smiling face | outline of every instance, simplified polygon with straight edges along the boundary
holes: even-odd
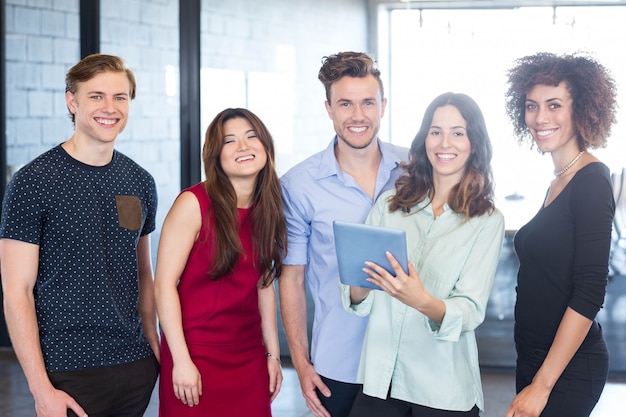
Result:
[[[329,116],[333,121],[334,128],[340,141],[353,149],[360,149],[367,148],[376,139],[380,126],[380,122],[385,110],[386,100],[381,97],[380,85],[374,76],[368,75],[364,77],[357,77],[345,76],[332,84],[330,91],[330,101],[326,101],[326,108]]]
[[[433,177],[441,179],[444,177],[450,178],[454,183],[460,182],[465,172],[467,163],[471,153],[471,144],[467,134],[467,124],[460,112],[455,106],[450,105],[446,105],[436,109],[434,113],[430,128],[427,134],[425,144],[427,156],[433,168]]]
[[[572,118],[573,110],[573,101],[565,83],[561,82],[558,86],[536,85],[526,94],[525,109],[525,122],[531,133],[539,150],[543,152],[555,152],[562,148],[577,147],[577,136]]]
[[[105,143],[113,143],[126,126],[130,104],[130,81],[124,72],[105,71],[97,74],[89,80],[78,84],[76,93],[66,92],[66,103],[69,110],[75,117],[75,137]]]
[[[223,128],[224,132],[223,143],[220,155],[220,163],[223,170],[232,182],[237,179],[251,179],[255,180],[257,175],[265,166],[267,162],[267,154],[263,144],[249,122],[245,118],[237,117],[227,120],[224,124]]]

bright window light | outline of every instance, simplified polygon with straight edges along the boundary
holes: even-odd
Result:
[[[409,145],[417,131],[425,108],[438,95],[447,91],[466,93],[476,100],[484,113],[494,149],[493,169],[496,182],[497,204],[506,216],[507,229],[515,230],[536,213],[545,194],[553,169],[549,155],[542,156],[523,145],[518,145],[505,112],[506,72],[518,57],[539,52],[562,53],[580,51],[591,53],[613,73],[619,89],[626,84],[626,62],[619,39],[626,39],[626,7],[534,7],[529,8],[482,10],[417,10],[399,9],[391,12],[389,23],[389,69],[382,69],[389,74],[389,137],[394,143]],[[617,119],[623,123],[614,126],[607,148],[593,152],[614,171],[620,170],[626,163],[623,156],[626,152],[626,117],[622,116],[626,108],[624,97],[618,96],[621,111]]]

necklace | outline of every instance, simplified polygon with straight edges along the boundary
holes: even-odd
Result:
[[[568,163],[565,167],[558,171],[554,172],[554,175],[557,177],[563,174],[571,168],[580,158],[580,157],[587,151],[583,150],[576,155],[572,161]]]

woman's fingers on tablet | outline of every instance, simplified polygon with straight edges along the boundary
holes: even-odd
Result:
[[[384,276],[382,275],[388,272],[384,269],[384,268],[379,265],[375,263],[370,261],[366,261],[365,263],[371,272],[377,276]],[[374,276],[371,273],[370,276]]]

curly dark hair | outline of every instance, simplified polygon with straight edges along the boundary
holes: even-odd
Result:
[[[346,76],[362,78],[372,74],[379,84],[380,88],[381,99],[384,98],[384,90],[379,70],[376,66],[376,61],[370,56],[365,53],[359,52],[341,52],[333,55],[322,57],[322,66],[319,71],[318,78],[324,85],[326,93],[326,98],[330,103],[330,91],[332,84]]]
[[[514,125],[514,133],[520,142],[533,139],[525,121],[525,106],[526,94],[536,85],[557,86],[564,81],[573,101],[573,109],[572,120],[578,136],[578,145],[580,150],[605,147],[613,125],[616,121],[617,102],[616,97],[617,86],[608,69],[587,54],[581,52],[559,55],[543,52],[517,59],[513,67],[507,72],[509,88],[506,94],[506,112]]]
[[[483,115],[477,103],[468,95],[457,93],[447,92],[435,98],[427,108],[423,117],[421,126],[412,143],[409,154],[409,163],[402,164],[406,173],[396,181],[396,193],[390,198],[389,210],[393,212],[398,210],[407,213],[416,205],[428,197],[432,199],[435,193],[432,166],[427,156],[425,143],[436,110],[447,105],[451,105],[457,108],[467,123],[467,136],[471,145],[471,154],[467,162],[466,171],[462,179],[451,191],[448,198],[448,205],[454,212],[464,214],[466,221],[470,218],[493,212],[494,208],[494,184],[490,162],[492,157],[492,147]]]

